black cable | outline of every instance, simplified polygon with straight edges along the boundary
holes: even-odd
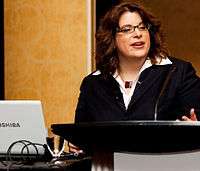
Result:
[[[24,143],[29,141],[23,140],[18,140],[20,141],[16,141],[12,143],[9,147],[7,151],[6,158],[7,161],[12,161],[12,157],[11,159],[12,153],[11,152],[13,147],[17,144],[22,143],[26,148],[26,143]],[[29,150],[27,147],[27,154],[29,154]]]
[[[30,148],[30,147],[34,148],[36,153],[35,154],[35,158],[39,157],[39,152],[38,148],[39,146],[44,148],[45,150],[45,146],[43,144],[33,143],[29,141],[25,140],[18,140],[20,141],[16,141],[12,143],[9,147],[7,151],[6,158],[7,161],[13,161],[12,158],[12,149],[18,144],[22,144],[22,147],[20,155],[21,155],[20,158],[21,156],[23,160],[27,160],[27,158],[31,159]],[[26,153],[25,152],[26,149]],[[24,155],[26,154],[26,156]]]
[[[23,152],[26,147],[30,146],[30,145],[34,147],[36,153],[34,154],[37,156],[39,156],[39,152],[38,148],[39,146],[43,147],[45,150],[45,145],[36,143],[28,142],[30,143],[26,144],[27,145],[23,147],[21,151],[21,154],[25,154]],[[37,147],[37,146],[38,146],[38,147]]]
[[[9,171],[14,165],[21,166],[25,165],[25,162],[30,161],[31,161],[31,156],[32,156],[30,152],[30,147],[33,148],[34,148],[35,152],[34,159],[37,159],[39,156],[39,147],[43,147],[45,151],[45,144],[34,143],[26,140],[20,140],[12,143],[9,147],[6,154],[6,161],[1,161],[1,164],[6,167],[6,170]],[[16,159],[15,153],[12,153],[13,148],[15,148],[17,144],[21,144],[22,146],[21,148],[20,159],[18,155]],[[27,160],[28,159],[30,160]]]
[[[35,144],[30,142],[24,146],[21,150],[22,157],[24,154],[24,150],[25,148],[29,149],[28,146],[33,146],[35,150],[36,154],[37,157],[39,154],[39,152]]]

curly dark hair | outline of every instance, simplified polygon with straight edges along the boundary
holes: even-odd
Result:
[[[128,11],[132,12],[136,12],[141,16],[142,20],[145,25],[150,25],[149,31],[150,35],[150,44],[151,42],[149,53],[148,51],[148,56],[151,60],[153,64],[154,63],[157,56],[161,57],[161,59],[166,57],[167,55],[168,57],[168,52],[164,39],[164,35],[161,29],[161,25],[160,21],[149,12],[142,6],[136,3],[132,2],[122,2],[112,7],[104,16],[100,21],[99,29],[97,30],[96,37],[96,50],[95,54],[96,64],[96,69],[101,71],[101,73],[105,76],[109,74],[113,74],[115,72],[119,65],[119,61],[116,49],[115,48],[115,40],[116,30],[119,26],[119,19],[120,17],[123,13]]]

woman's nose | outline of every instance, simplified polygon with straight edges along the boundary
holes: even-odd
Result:
[[[139,37],[139,39],[142,35],[141,31],[137,28],[136,27],[134,33],[133,31],[134,37]]]

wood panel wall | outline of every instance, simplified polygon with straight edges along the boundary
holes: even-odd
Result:
[[[87,52],[87,19],[86,0],[4,0],[4,16],[5,50],[5,99],[36,99],[42,101],[46,125],[48,128],[53,123],[66,123],[73,122],[74,118],[74,112],[79,91],[80,82],[87,72],[87,62],[86,58]]]

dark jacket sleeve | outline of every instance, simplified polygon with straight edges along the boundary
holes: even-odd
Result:
[[[88,90],[87,86],[87,82],[86,78],[84,78],[81,84],[80,88],[80,92],[77,105],[75,113],[75,123],[80,122],[87,121],[88,116],[87,113],[88,113],[87,110],[87,88]]]
[[[180,101],[182,106],[187,110],[184,111],[188,111],[188,115],[191,108],[194,108],[197,115],[198,120],[200,120],[200,79],[196,74],[196,72],[191,63],[186,63],[188,64],[184,65],[183,70],[180,87],[179,88],[179,93],[178,91]]]

